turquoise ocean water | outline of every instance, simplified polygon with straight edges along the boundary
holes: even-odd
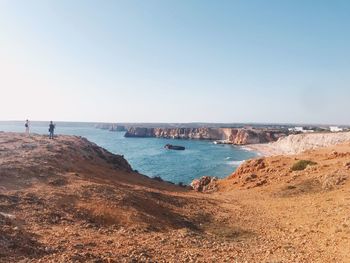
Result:
[[[212,141],[166,139],[158,138],[124,138],[124,132],[112,132],[94,128],[93,124],[65,123],[57,123],[56,128],[56,133],[60,134],[75,135],[82,136],[114,153],[123,155],[128,160],[132,167],[141,173],[151,177],[158,176],[166,180],[176,183],[182,182],[188,184],[194,179],[205,175],[216,176],[222,178],[232,173],[242,161],[256,156],[256,153],[231,145],[215,145]],[[0,122],[0,131],[24,132],[24,123],[10,123]],[[31,132],[42,134],[48,134],[48,123],[32,123]],[[167,150],[163,148],[166,143],[177,145],[181,145],[186,147],[186,151],[177,151]]]

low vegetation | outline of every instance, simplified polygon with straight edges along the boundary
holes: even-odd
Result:
[[[291,168],[291,171],[301,171],[307,168],[307,166],[312,165],[316,165],[317,163],[313,161],[309,160],[300,160],[295,163],[294,164]]]

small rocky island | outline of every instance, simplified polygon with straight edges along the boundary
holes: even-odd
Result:
[[[179,146],[168,144],[167,143],[164,147],[165,149],[174,150],[185,150],[185,147],[183,146]]]

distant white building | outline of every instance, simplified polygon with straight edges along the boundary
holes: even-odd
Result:
[[[338,126],[331,126],[329,127],[331,132],[338,132],[343,131],[343,128],[339,128]]]
[[[293,128],[289,128],[288,130],[292,132],[298,132],[307,133],[311,133],[315,131],[313,130],[304,129],[303,127],[295,127]]]

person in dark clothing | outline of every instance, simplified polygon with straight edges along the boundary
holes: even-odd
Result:
[[[53,124],[52,120],[49,125],[49,139],[54,139],[54,134],[55,124]]]
[[[25,131],[28,136],[29,134],[30,128],[30,124],[28,118],[25,123]]]

